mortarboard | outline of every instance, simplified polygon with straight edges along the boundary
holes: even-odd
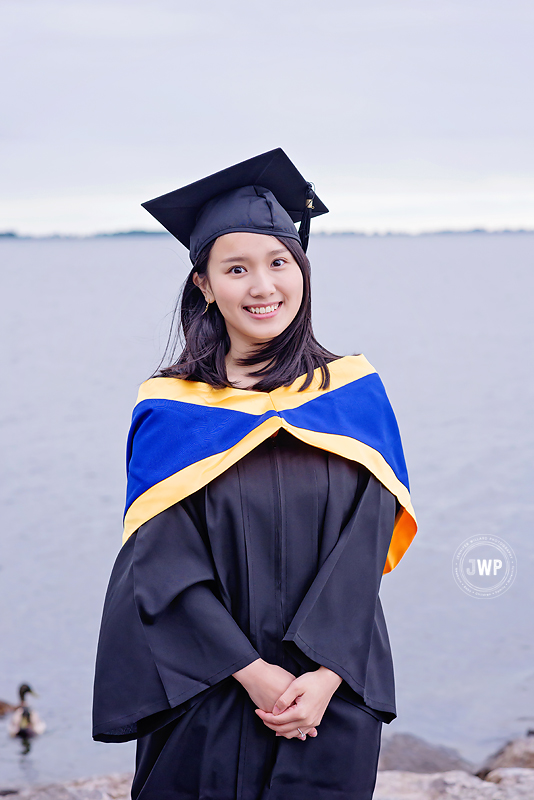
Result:
[[[242,162],[183,187],[142,204],[166,229],[189,249],[191,260],[194,264],[203,247],[224,233],[243,231],[290,237],[300,242],[305,251],[308,243],[310,218],[329,212],[314,192],[313,185],[306,181],[282,149],[277,148]],[[294,225],[300,221],[299,231]]]

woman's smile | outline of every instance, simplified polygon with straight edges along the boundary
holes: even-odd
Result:
[[[258,319],[263,318],[269,318],[275,316],[279,309],[282,304],[282,300],[276,303],[268,305],[249,305],[244,307],[245,311]]]

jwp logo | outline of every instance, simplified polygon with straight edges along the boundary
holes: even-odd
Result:
[[[516,560],[512,548],[503,540],[498,537],[490,535],[482,535],[466,539],[457,549],[453,558],[453,575],[456,582],[464,592],[479,599],[487,599],[495,597],[506,591],[512,584],[516,576]]]
[[[493,575],[497,575],[498,570],[502,569],[503,562],[499,559],[493,559],[485,560],[477,559],[476,563],[478,570],[478,575],[488,575],[492,574],[491,572],[493,563]],[[472,576],[476,574],[475,559],[468,559],[471,566],[466,568],[466,575]]]

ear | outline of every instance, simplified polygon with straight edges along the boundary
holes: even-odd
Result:
[[[206,301],[210,303],[214,301],[214,296],[211,290],[207,276],[205,274],[201,276],[195,271],[192,276],[193,283],[200,289],[203,294]]]

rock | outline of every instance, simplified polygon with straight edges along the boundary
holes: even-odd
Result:
[[[378,772],[377,776],[377,780],[373,796],[373,800],[422,800],[428,797],[428,787],[431,781],[434,776],[394,770],[390,771]]]
[[[24,789],[14,796],[14,800],[129,800],[132,774],[114,774],[106,776],[72,781],[59,784],[53,784],[45,786],[37,786]]]
[[[493,771],[494,779],[486,781],[475,776],[459,770],[440,773],[428,774],[399,771],[384,771],[378,773],[373,800],[532,800],[534,796],[534,770],[524,769],[503,769]]]
[[[433,745],[414,735],[406,733],[396,733],[382,740],[378,769],[382,771],[387,770],[399,770],[420,773],[433,773],[457,770],[470,773],[474,772],[474,766],[462,758],[456,750],[439,745]]]
[[[526,736],[509,742],[493,755],[489,757],[482,767],[477,770],[476,774],[481,778],[485,778],[488,773],[499,768],[523,768],[534,769],[534,736]]]
[[[386,771],[378,773],[376,786],[373,800],[454,800],[497,800],[499,789],[474,776],[463,771],[450,771],[443,773],[426,774],[401,771]]]
[[[534,769],[528,768],[519,768],[499,768],[492,771],[485,778],[486,781],[495,783],[502,787],[513,787],[517,793],[514,797],[528,798],[531,800],[534,798]]]

